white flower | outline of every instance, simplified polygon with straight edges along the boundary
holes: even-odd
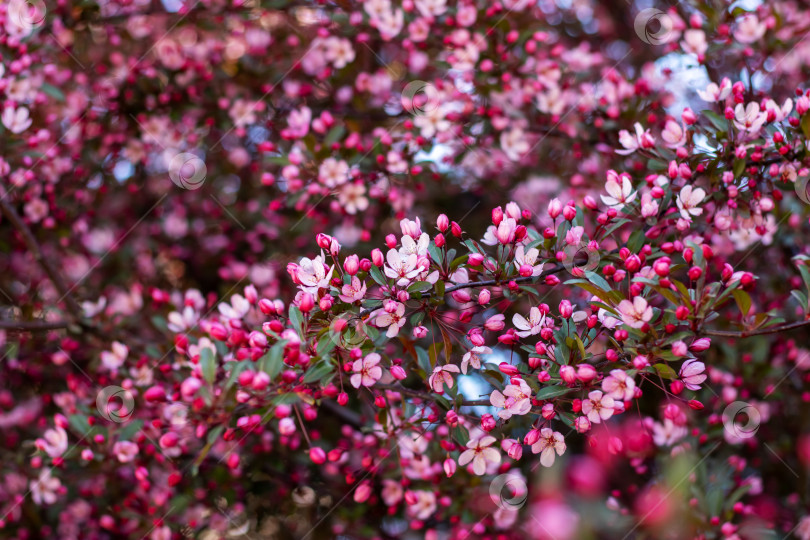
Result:
[[[308,292],[314,296],[317,296],[318,290],[322,288],[329,288],[329,283],[332,277],[334,270],[334,266],[328,267],[324,264],[324,258],[322,254],[312,259],[305,257],[301,259],[298,266],[296,275],[300,283],[300,287],[304,292]]]
[[[656,445],[660,447],[673,445],[687,434],[687,430],[684,426],[680,426],[673,423],[671,419],[665,418],[663,424],[656,422],[652,425],[653,435],[653,440]]]
[[[532,248],[525,252],[523,245],[519,245],[516,250],[515,257],[515,265],[519,271],[521,267],[525,265],[532,268],[532,276],[538,276],[543,272],[544,263],[536,264],[539,255],[539,250],[535,248]]]
[[[767,28],[765,23],[759,21],[756,15],[752,13],[748,13],[738,22],[734,32],[734,38],[739,42],[745,44],[753,43],[761,39],[764,35]]]
[[[745,106],[741,103],[737,104],[734,111],[735,115],[734,124],[736,128],[742,131],[746,131],[753,134],[757,134],[767,120],[767,113],[761,111],[759,103],[755,102],[750,102]]]
[[[500,453],[495,449],[489,448],[496,440],[493,436],[485,435],[479,438],[471,439],[466,445],[468,449],[461,454],[458,461],[459,465],[464,466],[472,461],[473,469],[474,473],[480,476],[486,473],[487,461],[498,465],[501,461]]]
[[[174,311],[169,314],[167,327],[173,332],[178,333],[184,332],[195,326],[199,318],[197,313],[193,307],[189,306],[185,306],[182,313]]]
[[[545,315],[543,315],[537,306],[530,308],[530,314],[528,322],[521,314],[514,314],[512,321],[515,327],[521,330],[516,334],[521,337],[525,337],[538,334],[542,329],[545,323]]]
[[[239,294],[233,294],[230,304],[222,301],[218,306],[218,310],[222,316],[228,319],[237,320],[243,318],[248,312],[250,308],[250,302],[241,295]]]
[[[523,130],[519,128],[514,128],[510,130],[501,132],[500,143],[502,149],[508,158],[513,161],[519,161],[530,149],[529,143],[524,134]]]
[[[730,80],[727,78],[723,78],[719,86],[715,83],[709,83],[704,91],[698,90],[697,92],[700,98],[705,101],[710,103],[723,101],[727,98],[731,91],[732,87]]]
[[[48,504],[52,504],[56,501],[58,492],[61,487],[61,483],[59,479],[51,476],[51,469],[46,469],[41,471],[38,479],[30,481],[30,488],[34,502],[38,505]]]
[[[36,447],[48,454],[51,458],[55,458],[59,457],[67,451],[68,445],[68,437],[66,432],[62,427],[56,426],[55,428],[46,430],[43,437],[36,440]]]
[[[549,428],[543,428],[541,431],[540,439],[532,445],[532,452],[536,454],[539,453],[541,465],[545,467],[551,467],[555,461],[556,455],[563,455],[566,449],[566,445],[562,434]]]
[[[621,175],[621,186],[613,177],[609,177],[605,184],[605,188],[609,196],[601,195],[602,202],[610,207],[619,208],[635,200],[637,192],[632,191],[632,185],[630,180],[626,175]]]
[[[408,235],[403,236],[401,242],[402,245],[399,251],[401,257],[406,257],[412,255],[417,255],[417,257],[423,257],[427,255],[430,238],[427,233],[422,233],[419,237],[418,242]]]
[[[16,109],[13,107],[6,107],[3,111],[1,120],[4,126],[13,133],[18,134],[29,128],[33,122],[29,115],[29,110],[25,107],[21,107]]]
[[[410,283],[420,272],[417,266],[418,259],[416,254],[411,254],[403,257],[397,249],[392,249],[387,252],[386,259],[387,263],[384,267],[384,272],[387,277],[397,279],[397,285],[401,287]]]
[[[108,371],[114,371],[122,366],[128,355],[128,347],[117,341],[112,342],[112,351],[102,351],[100,356],[102,364]]]
[[[349,178],[348,174],[349,170],[349,166],[345,161],[332,158],[326,158],[319,168],[318,180],[326,186],[332,188],[347,182]]]
[[[683,127],[677,122],[673,120],[668,120],[665,125],[665,129],[662,132],[661,136],[664,141],[666,146],[670,148],[678,148],[683,146],[686,142],[686,133]]]
[[[619,142],[625,148],[622,150],[616,150],[616,153],[623,155],[628,155],[634,152],[640,148],[653,148],[656,142],[648,130],[644,130],[640,123],[634,123],[635,134],[631,134],[626,130],[619,131]]]
[[[698,56],[704,55],[708,48],[705,33],[699,29],[688,29],[684,31],[683,39],[680,44],[684,52],[694,54]]]
[[[702,214],[703,209],[698,206],[706,196],[706,192],[701,188],[694,188],[690,185],[686,185],[681,190],[676,202],[682,217],[687,220],[691,220],[691,216],[697,216]]]
[[[366,189],[364,185],[360,183],[350,183],[344,185],[337,194],[338,200],[340,204],[348,214],[352,215],[364,211],[368,208],[369,202],[367,197],[365,197]]]

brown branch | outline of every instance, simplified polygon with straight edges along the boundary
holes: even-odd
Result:
[[[82,319],[82,310],[76,301],[70,294],[70,292],[59,274],[53,266],[45,257],[35,237],[30,229],[6,200],[0,198],[0,209],[6,218],[21,234],[26,245],[35,259],[44,270],[54,285],[56,289],[65,301],[69,312],[78,320]]]
[[[67,321],[25,321],[3,320],[0,319],[0,329],[16,330],[23,331],[47,331],[67,328],[69,324]]]
[[[758,330],[746,331],[733,331],[711,330],[706,330],[702,333],[709,336],[736,338],[744,338],[761,335],[773,334],[788,331],[810,325],[810,319],[784,324]]]

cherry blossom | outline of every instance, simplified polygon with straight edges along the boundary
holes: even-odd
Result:
[[[356,360],[352,365],[354,373],[351,377],[351,383],[356,389],[361,386],[369,387],[375,384],[382,376],[382,369],[378,365],[381,359],[380,355],[376,353],[372,353],[360,360]]]
[[[466,444],[467,449],[459,455],[458,462],[460,466],[464,466],[471,462],[475,474],[480,476],[485,474],[488,464],[489,463],[497,464],[501,462],[501,454],[495,449],[489,447],[497,441],[494,437],[487,435],[483,435],[479,437],[471,439]]]
[[[566,449],[566,445],[562,434],[549,428],[544,428],[540,430],[540,437],[531,447],[534,454],[540,454],[540,463],[545,467],[551,467],[554,463],[557,455],[562,456]]]

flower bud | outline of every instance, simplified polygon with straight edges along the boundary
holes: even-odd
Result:
[[[448,217],[444,214],[440,214],[437,219],[437,229],[441,232],[445,232],[450,225]]]
[[[384,262],[384,258],[383,254],[381,250],[376,247],[372,252],[372,262],[375,266],[379,267],[383,266]]]
[[[325,463],[326,459],[326,454],[324,450],[319,447],[312,447],[309,451],[309,455],[312,462],[319,465]]]
[[[358,255],[352,253],[344,262],[344,269],[351,277],[357,274],[360,268],[360,261]]]

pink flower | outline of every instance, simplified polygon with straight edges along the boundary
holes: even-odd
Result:
[[[615,403],[612,397],[604,395],[602,391],[596,390],[589,393],[587,400],[583,400],[582,405],[582,411],[592,423],[601,423],[602,420],[607,420],[613,415]]]
[[[492,353],[492,349],[485,346],[476,346],[463,355],[461,366],[461,372],[466,375],[469,364],[476,369],[480,369],[481,365],[481,357],[484,355],[488,355]]]
[[[375,384],[382,376],[382,368],[377,365],[381,359],[380,355],[376,353],[372,353],[362,359],[357,360],[353,363],[352,368],[354,372],[350,379],[351,384],[356,388],[361,386],[369,387]]]
[[[531,389],[526,382],[522,379],[516,377],[512,379],[512,384],[507,385],[502,395],[498,390],[493,391],[490,397],[492,405],[503,409],[498,414],[501,419],[508,419],[513,415],[526,415],[531,409]]]
[[[363,299],[367,291],[367,287],[364,281],[362,281],[356,276],[352,276],[350,283],[343,285],[339,297],[343,302],[352,303]]]
[[[501,331],[505,326],[504,319],[505,321],[505,316],[501,314],[491,316],[485,323],[484,326],[487,330],[495,332]]]
[[[433,491],[421,490],[414,490],[409,493],[415,498],[415,502],[408,504],[407,510],[409,515],[420,520],[425,520],[431,517],[435,512],[437,508],[437,504],[436,497]]]
[[[540,438],[532,446],[532,452],[536,454],[540,453],[540,463],[545,467],[551,467],[556,459],[556,455],[562,456],[566,449],[566,445],[562,434],[549,428],[543,428],[540,432]]]
[[[633,398],[635,393],[635,383],[632,377],[624,371],[620,369],[614,369],[609,373],[611,374],[602,381],[602,389],[607,395],[616,400],[627,401]]]
[[[406,321],[404,316],[405,308],[404,304],[397,302],[394,311],[390,313],[383,309],[374,310],[370,317],[374,325],[380,328],[388,327],[386,334],[388,338],[395,338]]]
[[[475,474],[480,476],[486,473],[487,463],[499,464],[501,461],[500,453],[494,448],[488,448],[496,441],[495,437],[484,435],[483,436],[469,440],[467,444],[467,449],[459,457],[458,462],[460,466],[465,466],[472,461],[473,471]]]
[[[495,232],[495,236],[498,242],[503,245],[511,244],[515,238],[515,232],[517,228],[517,224],[515,220],[511,218],[506,218],[501,221]]]
[[[514,314],[512,321],[515,327],[520,331],[516,333],[521,337],[526,337],[532,335],[537,335],[541,331],[545,324],[545,315],[543,315],[537,306],[531,308],[528,321],[520,314]]]
[[[689,389],[695,391],[700,389],[700,385],[707,379],[707,375],[704,373],[705,369],[704,363],[693,358],[684,362],[680,369],[679,375],[685,386]]]
[[[68,447],[68,439],[66,431],[61,427],[57,426],[56,428],[45,430],[44,437],[36,440],[36,447],[47,453],[50,457],[54,458],[59,457],[64,454]]]
[[[47,469],[41,471],[38,479],[30,481],[30,487],[32,498],[37,505],[47,505],[56,503],[57,495],[61,487],[61,483],[59,479],[51,476],[51,470]]]
[[[133,461],[139,452],[138,444],[128,441],[117,441],[113,447],[113,452],[120,463],[127,463]]]
[[[3,111],[2,116],[0,119],[6,128],[13,133],[18,134],[29,128],[33,122],[29,115],[29,110],[25,107],[20,107],[16,109],[13,107],[6,107]]]
[[[453,377],[450,373],[459,373],[460,371],[459,367],[453,364],[447,364],[445,365],[435,367],[432,374],[429,378],[429,384],[436,393],[443,393],[443,387],[445,383],[450,389],[453,387],[454,381]]]
[[[653,313],[652,307],[648,305],[647,300],[640,296],[636,296],[632,302],[628,300],[623,300],[619,303],[618,308],[622,317],[622,321],[627,325],[633,328],[642,328],[645,324],[651,320]]]

